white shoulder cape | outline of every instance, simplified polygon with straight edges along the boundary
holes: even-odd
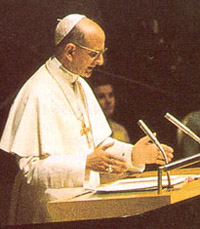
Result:
[[[6,126],[1,140],[0,147],[7,152],[13,152],[23,157],[32,156],[41,156],[46,153],[54,155],[77,153],[82,154],[89,153],[85,136],[80,136],[81,123],[73,113],[69,104],[59,86],[49,73],[44,64],[26,83],[21,89],[12,106]],[[89,114],[95,145],[97,145],[109,136],[111,132],[103,113],[93,93],[87,83],[82,78],[78,78],[84,90],[87,99]],[[63,83],[68,84],[65,82],[60,80],[60,84]],[[62,88],[68,86],[61,84]],[[69,100],[71,95],[69,94]]]

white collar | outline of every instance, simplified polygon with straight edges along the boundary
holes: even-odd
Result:
[[[51,69],[51,70],[54,75],[58,75],[62,77],[64,79],[62,80],[67,80],[68,82],[72,84],[73,83],[77,80],[80,76],[71,72],[63,66],[59,60],[54,56],[50,58],[46,63],[47,67]]]

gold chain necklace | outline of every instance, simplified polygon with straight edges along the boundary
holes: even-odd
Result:
[[[67,96],[62,87],[51,72],[48,68],[48,67],[45,63],[45,66],[48,72],[52,77],[61,90],[64,96],[71,108],[71,109],[78,120],[81,121],[81,128],[80,132],[81,136],[85,135],[86,137],[86,139],[89,149],[92,145],[94,150],[95,146],[94,143],[94,139],[91,126],[91,122],[89,117],[88,106],[85,93],[80,82],[77,81],[75,82],[77,87],[77,93],[79,90],[80,94],[80,97],[83,103],[83,105],[85,109],[87,117],[88,123],[88,128],[86,125],[84,116],[82,110],[81,112],[81,107],[80,109],[78,108],[79,112],[80,110],[81,115],[78,115],[78,114],[75,110],[70,100]],[[92,143],[90,142],[89,133],[91,133],[91,138]],[[78,104],[77,107],[79,106]]]

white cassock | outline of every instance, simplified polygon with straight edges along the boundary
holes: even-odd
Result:
[[[54,188],[66,188],[83,187],[84,185],[95,186],[99,185],[99,173],[90,170],[89,177],[86,176],[86,161],[87,155],[93,151],[95,147],[101,144],[105,144],[111,141],[115,142],[114,146],[108,149],[107,151],[126,158],[128,167],[133,171],[141,172],[144,168],[143,164],[133,165],[131,159],[131,152],[133,145],[120,142],[109,137],[111,134],[111,130],[101,109],[91,89],[85,81],[80,77],[71,73],[62,67],[59,61],[53,56],[42,66],[35,73],[24,85],[18,94],[12,106],[0,143],[0,148],[8,152],[12,152],[19,156],[19,166],[24,175],[28,183],[34,187]]]

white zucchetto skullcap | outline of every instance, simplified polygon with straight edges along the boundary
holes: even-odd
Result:
[[[55,44],[58,45],[63,39],[74,27],[79,21],[85,17],[86,17],[85,15],[75,14],[71,14],[59,20],[59,22],[56,27],[55,32]]]

